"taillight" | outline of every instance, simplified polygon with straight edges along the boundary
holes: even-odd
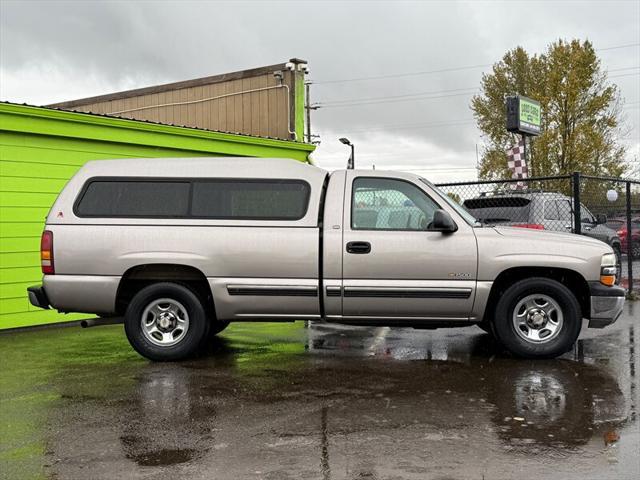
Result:
[[[41,246],[40,250],[41,262],[42,273],[48,275],[55,274],[54,262],[53,241],[53,234],[50,230],[45,230],[42,235],[41,240]]]
[[[531,229],[544,230],[544,226],[540,224],[522,223],[518,223],[520,224],[513,224],[512,226],[514,227],[527,228]]]

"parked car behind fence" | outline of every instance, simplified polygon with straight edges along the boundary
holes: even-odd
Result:
[[[508,225],[533,229],[570,232],[597,238],[609,244],[619,255],[621,271],[620,284],[630,291],[640,292],[640,180],[589,176],[576,173],[572,175],[533,178],[522,180],[489,180],[466,182],[444,183],[437,185],[484,223]]]
[[[623,216],[614,218],[608,219],[606,225],[610,228],[616,231],[621,241],[621,252],[627,254],[629,252],[631,246],[631,253],[633,259],[637,259],[640,258],[640,216],[634,217],[631,218],[631,245],[629,243],[627,225],[627,219]]]

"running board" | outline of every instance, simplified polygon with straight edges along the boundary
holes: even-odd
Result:
[[[111,325],[116,324],[120,324],[124,323],[124,317],[97,317],[99,318],[88,319],[79,321],[82,328],[86,328],[100,326]]]

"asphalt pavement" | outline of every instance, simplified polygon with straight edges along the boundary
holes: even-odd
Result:
[[[141,359],[128,345],[121,325],[90,328],[64,327],[0,334],[0,478],[15,479],[294,479],[640,479],[640,433],[638,379],[640,340],[640,303],[629,303],[624,314],[614,326],[603,330],[585,330],[573,351],[556,360],[534,361],[512,359],[477,327],[434,331],[307,324],[233,324],[199,358],[180,363],[160,364]]]

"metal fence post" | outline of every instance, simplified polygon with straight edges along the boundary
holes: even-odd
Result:
[[[580,172],[573,172],[572,178],[573,196],[574,227],[574,234],[581,234],[581,209],[580,190],[580,186],[581,176]]]
[[[633,292],[633,253],[632,225],[631,218],[632,214],[631,209],[631,182],[627,181],[626,184],[626,218],[627,240],[627,256],[628,278],[628,288],[629,294]]]

